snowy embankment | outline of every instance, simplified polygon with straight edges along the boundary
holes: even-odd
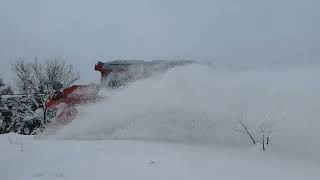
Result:
[[[64,140],[36,140],[31,136],[28,137],[11,134],[9,135],[0,135],[0,147],[1,151],[0,156],[1,163],[0,164],[1,180],[26,180],[39,179],[43,180],[60,179],[76,180],[97,179],[140,179],[150,179],[154,180],[159,179],[185,179],[217,179],[221,180],[242,179],[258,179],[263,180],[278,179],[285,180],[318,179],[320,175],[319,169],[320,165],[315,162],[302,161],[288,156],[280,156],[272,153],[250,148],[239,148],[204,146],[199,146],[158,142],[129,141],[123,140],[78,141]]]

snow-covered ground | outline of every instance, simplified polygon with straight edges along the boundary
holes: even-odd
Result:
[[[279,179],[283,180],[320,179],[320,170],[319,117],[320,85],[315,78],[320,76],[320,67],[307,67],[241,70],[228,70],[197,65],[177,67],[164,74],[136,82],[121,90],[105,90],[101,93],[107,97],[101,102],[79,107],[79,115],[72,123],[59,129],[51,129],[36,137],[28,136],[0,135],[0,180],[59,179],[217,179],[221,180],[240,179]],[[271,143],[264,152],[259,144],[253,147],[248,136],[234,130],[239,122],[245,122],[255,138],[261,135],[260,125],[264,124],[271,137]]]
[[[26,137],[10,134],[10,135],[0,135],[0,158],[1,162],[0,166],[1,180],[43,180],[64,179],[68,180],[107,179],[135,179],[139,180],[146,179],[158,180],[169,179],[194,179],[213,179],[226,180],[237,179],[268,180],[272,179],[291,180],[312,179],[317,180],[320,176],[320,165],[315,162],[309,161],[304,161],[300,159],[284,155],[281,156],[270,152],[264,152],[255,148],[239,148],[208,146],[177,144],[161,142],[130,141],[120,140],[79,141],[67,140],[36,140],[31,137]],[[13,141],[10,145],[9,137]]]

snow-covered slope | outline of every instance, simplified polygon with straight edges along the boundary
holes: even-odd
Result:
[[[320,175],[319,169],[320,165],[315,162],[302,161],[288,156],[281,156],[268,152],[263,152],[259,150],[250,148],[238,148],[207,146],[199,146],[168,143],[118,140],[83,141],[57,140],[35,140],[32,136],[26,137],[10,134],[10,135],[0,135],[0,174],[1,180],[50,180],[59,179],[64,180],[110,179],[114,180],[121,179],[136,180],[150,179],[154,180],[173,179],[193,180],[200,179],[213,179],[226,180],[241,179],[254,180],[258,179],[263,180],[277,179],[286,180],[300,180],[319,179]],[[13,141],[10,145],[9,137]]]

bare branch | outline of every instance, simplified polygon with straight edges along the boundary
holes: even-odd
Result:
[[[247,124],[246,124],[242,121],[239,122],[241,126],[244,131],[244,133],[248,135],[253,144],[256,144],[256,140],[254,139],[252,134],[249,130]]]

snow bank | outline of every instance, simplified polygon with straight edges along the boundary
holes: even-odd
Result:
[[[164,74],[130,84],[127,88],[115,91],[107,90],[103,92],[107,97],[105,101],[96,104],[80,107],[80,113],[77,119],[71,124],[60,130],[54,137],[70,139],[130,139],[171,141],[189,143],[202,143],[232,145],[246,145],[250,143],[247,137],[232,130],[238,120],[242,120],[247,122],[250,127],[254,127],[263,122],[272,127],[272,148],[289,152],[303,154],[313,157],[320,149],[317,143],[319,135],[320,117],[319,105],[320,99],[320,85],[316,79],[320,74],[320,67],[311,67],[249,70],[243,71],[231,71],[199,65],[190,65],[172,69]]]
[[[262,180],[278,179],[285,180],[315,180],[319,179],[319,164],[312,162],[296,160],[285,156],[280,156],[270,153],[265,153],[259,150],[244,148],[227,148],[204,146],[196,146],[167,143],[144,142],[138,141],[116,141],[112,140],[90,141],[85,141],[43,140],[39,141],[35,140],[30,136],[26,137],[9,134],[11,135],[0,135],[0,161],[6,163],[0,163],[1,180],[85,180],[89,179],[94,180],[108,179],[117,180],[164,180],[181,180],[209,179],[230,180],[238,179],[255,180],[257,179]],[[6,136],[9,136],[12,140],[12,144],[10,144]]]

